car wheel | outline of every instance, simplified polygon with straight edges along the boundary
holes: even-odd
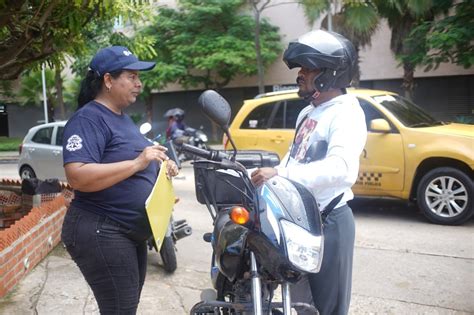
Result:
[[[37,178],[36,177],[36,175],[32,168],[28,166],[22,166],[20,170],[20,175],[21,179]]]
[[[419,207],[427,218],[434,223],[448,225],[455,225],[464,223],[474,214],[472,202],[473,194],[473,181],[468,175],[457,169],[449,167],[440,167],[430,171],[422,177],[417,190],[417,202]]]

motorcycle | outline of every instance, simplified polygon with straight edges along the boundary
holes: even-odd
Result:
[[[208,139],[207,135],[200,129],[190,128],[192,127],[187,127],[183,130],[176,130],[172,137],[173,141],[177,144],[178,148],[178,155],[180,162],[188,161],[193,159],[192,155],[179,149],[179,144],[186,143],[193,146],[204,149],[208,149],[208,144],[207,146]]]
[[[149,250],[154,250],[159,253],[163,263],[163,267],[167,273],[172,273],[177,269],[176,246],[176,242],[180,239],[188,236],[192,234],[192,227],[188,225],[185,219],[176,221],[174,220],[173,215],[171,215],[169,225],[161,246],[159,250],[154,238],[152,236],[147,242]],[[170,140],[164,143],[160,143],[168,148],[167,155],[173,160],[174,160],[178,167],[181,168],[180,162],[173,144]],[[145,135],[152,129],[151,124],[145,123],[140,126],[140,133]],[[158,136],[153,139],[145,138],[152,143],[157,144],[161,137],[160,133]],[[177,203],[178,199],[174,201]]]
[[[291,314],[291,309],[304,310],[317,314],[316,307],[306,303],[292,303],[290,295],[290,283],[296,283],[305,273],[318,273],[322,262],[324,240],[320,212],[313,196],[304,186],[285,178],[276,176],[261,186],[254,187],[248,175],[248,167],[274,166],[278,159],[274,159],[270,153],[242,152],[237,151],[228,130],[230,115],[230,107],[226,100],[215,91],[207,90],[200,96],[199,103],[206,116],[219,125],[227,136],[233,148],[232,152],[226,152],[199,148],[183,143],[180,149],[196,157],[194,163],[195,189],[198,202],[205,204],[213,220],[213,231],[204,235],[204,240],[210,243],[213,249],[211,264],[211,278],[214,289],[215,297],[198,302],[191,310],[190,314]],[[282,291],[282,302],[273,302],[273,296],[279,285]],[[249,163],[249,157],[253,156],[261,156]]]
[[[158,250],[158,247],[154,238],[152,236],[148,241],[148,246],[149,250],[154,250],[159,253],[162,261],[164,270],[169,273],[173,273],[177,269],[176,246],[176,242],[180,239],[192,235],[192,227],[188,225],[185,219],[176,221],[171,216],[168,228],[162,243],[160,250]]]

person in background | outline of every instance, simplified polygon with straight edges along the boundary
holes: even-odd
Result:
[[[129,116],[124,113],[125,109],[135,102],[143,87],[138,72],[152,69],[156,63],[139,61],[126,47],[113,46],[99,50],[90,63],[90,69],[82,82],[78,102],[78,109],[66,124],[63,139],[63,156],[66,175],[69,183],[74,188],[74,197],[66,214],[62,230],[62,240],[67,250],[79,268],[93,292],[98,304],[101,314],[136,314],[137,308],[146,272],[147,250],[146,240],[152,235],[145,208],[145,202],[155,183],[161,163],[168,160],[166,171],[169,177],[179,174],[176,165],[168,159],[165,148],[159,145],[153,145],[144,138]]]
[[[289,68],[300,68],[297,76],[298,94],[310,103],[298,116],[295,137],[290,149],[277,168],[259,168],[251,174],[253,184],[259,185],[276,175],[282,176],[302,184],[312,192],[320,209],[324,226],[324,254],[320,272],[316,274],[309,274],[291,289],[292,298],[297,302],[313,303],[321,315],[338,314],[342,315],[348,313],[351,298],[352,268],[355,233],[355,226],[352,211],[346,203],[354,197],[350,187],[356,182],[359,165],[359,157],[365,145],[367,134],[364,114],[356,98],[345,91],[351,82],[357,57],[352,43],[339,34],[317,30],[303,35],[296,41],[290,42],[283,58]]]
[[[166,138],[167,140],[171,139],[171,129],[174,124],[175,120],[174,116],[170,115],[172,116],[166,116],[168,125],[166,131]]]
[[[185,136],[185,131],[187,127],[184,121],[185,111],[178,108],[176,108],[171,111],[173,111],[173,115],[169,117],[169,127],[167,130],[167,139],[176,140]],[[182,140],[181,143],[183,142]]]

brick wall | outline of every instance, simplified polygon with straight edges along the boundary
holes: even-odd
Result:
[[[60,237],[62,224],[67,207],[68,201],[63,195],[60,195],[53,200],[36,207],[32,208],[30,212],[7,229],[0,231],[0,297],[3,297],[10,290],[32,269],[60,242]]]

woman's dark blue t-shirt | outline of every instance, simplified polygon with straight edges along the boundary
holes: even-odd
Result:
[[[128,115],[115,113],[93,100],[79,110],[70,118],[65,127],[63,141],[63,158],[64,164],[75,162],[88,163],[112,163],[135,159],[146,146],[150,145],[149,141],[145,139]],[[159,168],[157,162],[151,162],[147,168],[112,186],[103,190],[94,192],[83,192],[75,190],[75,196],[71,205],[84,210],[106,216],[126,227],[142,235],[152,235],[145,209],[145,202],[151,191],[156,180]]]

